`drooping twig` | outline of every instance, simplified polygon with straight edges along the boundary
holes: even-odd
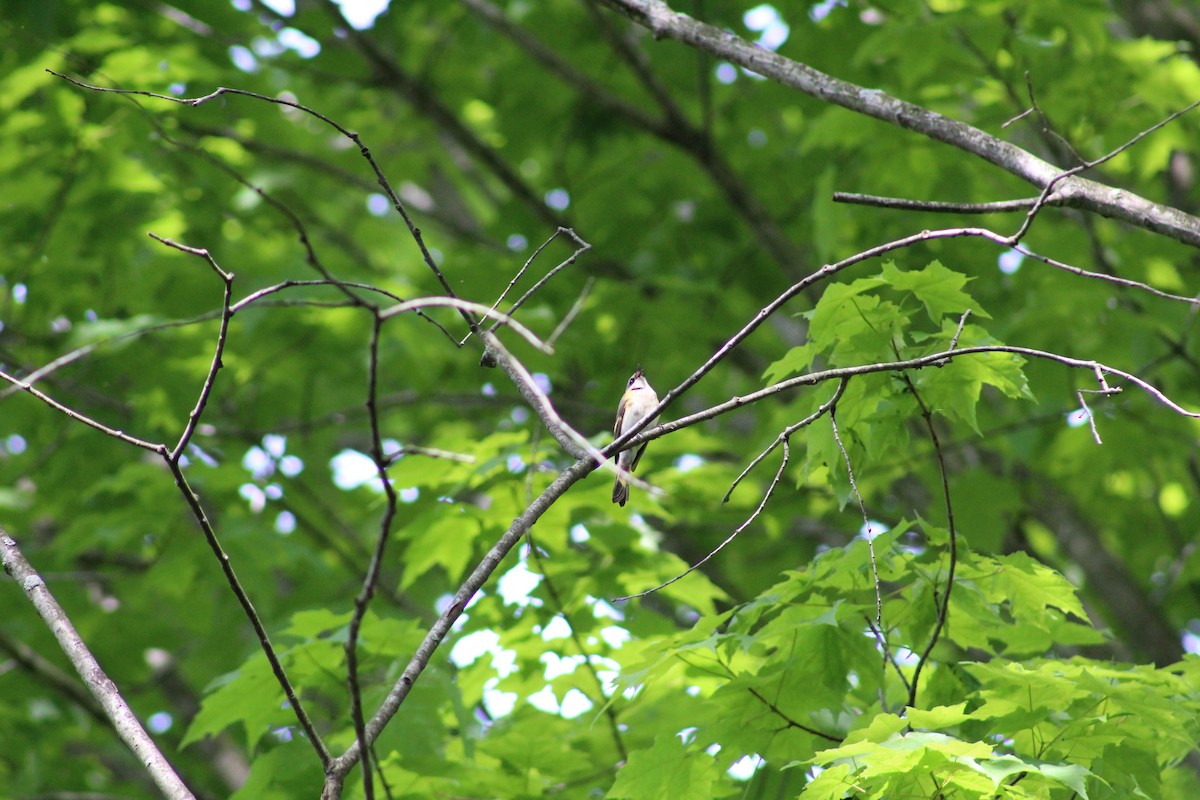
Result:
[[[790,458],[790,454],[788,440],[782,442],[783,452],[779,468],[753,513],[716,547],[706,555],[681,573],[649,589],[630,595],[613,598],[613,602],[624,602],[629,600],[643,597],[660,590],[680,580],[697,569],[715,556],[729,544],[759,516],[774,493],[782,477]]]
[[[830,399],[820,405],[818,409],[798,422],[784,429],[771,444],[756,456],[733,481],[729,489],[722,499],[722,503],[727,503],[731,497],[732,493],[745,477],[770,453],[779,446],[787,442],[796,431],[810,425],[831,409],[841,397],[848,383],[848,378],[839,381],[834,393]]]
[[[891,656],[886,639],[882,638],[883,625],[882,614],[882,591],[873,543],[874,534],[864,501],[858,487],[849,453],[841,438],[836,420],[836,404],[830,408],[829,415],[833,438],[844,460],[851,488],[860,510],[863,521],[863,536],[867,543],[876,603],[875,628],[880,634],[879,641],[885,661],[891,661]]]
[[[830,410],[830,420],[833,437],[844,459],[852,491],[858,503],[863,520],[863,536],[867,543],[873,581],[876,604],[876,612],[874,620],[867,618],[868,627],[879,646],[884,665],[890,665],[899,677],[906,690],[910,689],[908,681],[892,653],[886,637],[882,614],[882,588],[873,544],[874,532],[865,507],[865,503],[859,490],[848,451],[841,439],[836,420],[836,404]],[[881,687],[880,694],[880,702],[886,712],[886,696]],[[965,313],[959,323],[959,333],[966,318]],[[958,337],[957,332],[951,344],[952,348]]]
[[[941,445],[931,413],[907,374],[901,373],[900,377],[918,405],[933,445],[940,476],[946,515],[949,541],[948,567],[945,587],[938,605],[935,624],[925,647],[919,656],[913,672],[908,695],[908,706],[915,707],[921,674],[946,624],[958,560],[957,533],[947,467]]]
[[[836,743],[841,743],[843,739],[818,730],[803,724],[791,718],[754,688],[752,686],[748,691],[757,699],[769,708],[771,712],[784,721],[788,726],[805,732],[811,735]]]

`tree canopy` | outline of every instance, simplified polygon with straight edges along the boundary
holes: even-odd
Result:
[[[0,70],[0,556],[12,580],[0,581],[0,782],[12,797],[463,798],[1188,798],[1200,796],[1200,370],[1197,165],[1200,10],[1162,0],[741,3],[616,0],[344,2],[94,2],[8,3]],[[613,416],[630,375],[640,367],[660,398],[657,417],[613,442]],[[610,502],[617,450],[646,443],[625,506]]]

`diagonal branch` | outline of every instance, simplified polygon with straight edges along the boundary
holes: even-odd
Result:
[[[194,800],[194,796],[179,777],[121,696],[115,684],[104,672],[41,577],[24,557],[15,541],[0,527],[0,560],[5,570],[20,586],[46,624],[122,739],[138,757],[163,795],[171,800]]]
[[[483,558],[459,588],[454,597],[427,633],[411,660],[374,715],[365,725],[366,740],[373,743],[401,706],[418,678],[474,595],[490,577],[505,557],[544,513],[572,486],[593,470],[597,464],[590,457],[579,460],[562,472],[522,514],[518,516]],[[321,800],[335,800],[341,796],[341,789],[347,774],[361,759],[360,744],[356,741],[340,756],[334,759],[326,769],[326,781]]]
[[[970,153],[1042,189],[1054,189],[1048,201],[1086,210],[1196,246],[1200,246],[1200,218],[1122,190],[1072,175],[1066,178],[1059,168],[1014,145],[970,125],[886,94],[838,79],[669,8],[662,0],[603,0],[610,8],[651,30],[656,38],[669,38],[731,62],[774,81],[824,101],[914,132]]]

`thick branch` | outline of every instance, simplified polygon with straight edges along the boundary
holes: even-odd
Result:
[[[983,159],[1043,190],[1064,171],[1020,148],[965,123],[890,96],[878,90],[868,89],[833,77],[671,9],[662,0],[604,0],[608,6],[651,30],[657,38],[670,38],[729,61],[776,82],[835,105],[910,130],[955,147]],[[1200,246],[1200,219],[1176,209],[1158,204],[1137,195],[1072,175],[1057,184],[1049,201],[1098,213],[1194,246]]]

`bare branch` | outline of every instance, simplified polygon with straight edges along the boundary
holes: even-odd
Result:
[[[82,423],[116,439],[139,448],[166,456],[169,452],[164,444],[154,443],[129,435],[122,431],[111,428],[95,420],[60,403],[33,386],[30,382],[17,378],[0,369],[0,379],[7,381],[15,387],[32,395],[47,405],[70,418]]]
[[[369,349],[368,383],[366,404],[371,432],[371,455],[385,495],[385,505],[370,562],[360,590],[355,599],[355,609],[348,627],[348,636],[344,647],[347,661],[347,681],[350,693],[352,719],[362,761],[362,777],[365,800],[374,800],[374,790],[372,764],[373,751],[367,736],[359,681],[357,648],[361,627],[381,574],[383,559],[397,510],[397,494],[386,470],[392,459],[384,453],[378,410],[379,348],[384,317],[381,313],[374,318]]]
[[[769,446],[753,459],[741,473],[735,478],[726,494],[722,499],[722,503],[727,503],[733,492],[743,479],[770,453],[779,446],[786,443],[796,431],[811,424],[833,408],[842,395],[848,383],[848,379],[842,379],[838,384],[833,396],[819,407],[814,412],[798,422],[784,429]]]
[[[473,596],[490,577],[503,559],[542,515],[572,486],[596,467],[592,459],[581,459],[561,473],[523,513],[519,515],[462,584],[451,601],[428,632],[411,660],[375,714],[365,726],[367,740],[372,743],[402,705],[415,682]],[[345,776],[360,759],[360,746],[356,741],[344,754],[335,759],[326,770],[326,783],[322,795],[323,800],[333,800],[340,796],[340,788]]]
[[[224,550],[198,496],[188,483],[178,460],[172,460],[164,445],[162,455],[201,530],[242,610],[251,624],[258,638],[260,646],[300,725],[323,765],[327,768],[331,760],[331,755],[308,715],[275,650],[268,634],[249,597],[236,574],[229,556]]]
[[[567,234],[576,242],[577,247],[570,257],[551,269],[517,300],[506,313],[509,317],[544,285],[564,268],[574,263],[580,255],[590,249],[591,245],[582,239],[571,228],[559,227],[557,231],[541,244],[518,271],[490,308],[493,313],[504,298],[520,279],[543,250],[560,235]],[[495,332],[506,322],[503,318],[497,318],[489,330]],[[458,344],[462,346],[471,337],[469,332]]]
[[[919,656],[912,677],[908,695],[908,706],[915,708],[921,673],[933,650],[946,623],[958,560],[957,533],[947,467],[941,445],[933,420],[932,413],[920,396],[908,375],[902,373],[901,378],[918,405],[933,445],[939,470],[947,520],[949,543],[949,561],[945,586],[937,612],[935,624],[925,648]]]
[[[1200,246],[1200,219],[1179,210],[1153,202],[1129,192],[1078,177],[1073,170],[1064,171],[1026,151],[974,127],[878,91],[840,80],[669,8],[662,0],[603,0],[609,7],[651,30],[657,39],[670,38],[704,51],[813,97],[915,132],[960,149],[997,166],[1047,192],[1039,205],[1051,199],[1060,204],[1091,211],[1196,246]],[[1136,137],[1126,147],[1194,108],[1193,104]],[[1111,155],[1087,164],[1083,169],[1102,163]]]
[[[1004,345],[983,345],[952,349],[903,360],[829,369],[786,379],[752,393],[734,398],[700,411],[657,426],[629,438],[623,446],[632,447],[762,400],[773,395],[800,386],[815,385],[828,381],[881,372],[900,372],[943,364],[955,358],[984,353],[1008,353],[1060,363],[1066,366],[1118,377],[1134,384],[1154,399],[1177,413],[1190,418],[1200,419],[1200,411],[1191,411],[1181,406],[1152,384],[1126,371],[1092,360],[1083,360],[1033,348]],[[1114,392],[1120,392],[1120,387],[1114,387]]]
[[[379,312],[379,319],[384,320],[396,315],[429,307],[449,307],[458,309],[461,313],[474,312],[501,321],[510,327],[531,345],[546,354],[552,354],[553,350],[528,329],[507,315],[496,311],[484,305],[451,297],[425,297],[402,302]]]
[[[223,299],[219,330],[213,358],[195,405],[189,415],[184,429],[177,443],[168,456],[169,461],[177,463],[192,437],[209,398],[218,372],[222,366],[222,356],[227,338],[229,322],[232,316],[231,301],[234,275],[222,270],[207,249],[190,247],[150,233],[151,238],[173,248],[205,259],[223,283]]]
[[[580,237],[571,228],[560,228],[546,244],[559,235],[564,233],[572,238],[576,244],[576,248],[572,255],[551,269],[528,290],[512,304],[507,313],[511,317],[518,309],[550,280],[563,269],[575,263],[579,256],[591,249],[591,245]],[[490,329],[494,332],[503,324],[503,320],[497,320]],[[519,275],[513,279],[513,284],[518,279]]]
[[[595,277],[589,277],[580,292],[575,302],[545,342],[552,347],[557,340],[567,329],[582,309],[585,302],[590,293],[595,281]]]
[[[80,88],[98,92],[149,97],[194,107],[226,94],[246,97],[293,108],[310,115],[336,130],[340,134],[354,143],[374,172],[378,182],[397,212],[401,215],[420,251],[424,262],[437,278],[446,294],[453,299],[456,295],[444,275],[436,264],[419,230],[409,215],[406,208],[392,187],[386,176],[357,133],[346,128],[322,113],[294,101],[269,96],[246,90],[221,87],[206,95],[193,98],[182,98],[141,90],[107,88],[88,84],[50,70],[46,71]],[[470,327],[476,324],[469,311],[460,306],[459,310]],[[331,275],[325,274],[326,278],[333,280]]]
[[[574,458],[589,457],[601,464],[605,457],[603,452],[597,449],[582,435],[564,421],[559,415],[548,397],[521,362],[514,357],[493,333],[480,329],[480,335],[487,349],[495,354],[498,362],[521,394],[528,402],[551,434],[568,453]]]
[[[631,595],[613,598],[613,602],[624,602],[629,600],[643,597],[660,590],[682,579],[715,556],[729,544],[759,516],[774,493],[782,477],[790,458],[789,442],[785,439],[782,444],[783,454],[779,468],[764,494],[759,504],[752,514],[715,548],[694,564],[681,573],[654,587]]]
[[[42,578],[24,557],[15,541],[0,526],[0,559],[6,572],[18,583],[59,644],[121,738],[138,757],[163,795],[171,800],[194,800],[194,796],[179,777],[121,696],[117,686],[105,673],[72,624],[65,611],[58,603]]]
[[[411,445],[407,445],[387,454],[386,459],[389,465],[393,463],[400,458],[407,455],[417,455],[454,461],[461,463],[476,463],[477,459],[474,455],[467,453],[460,453],[434,448]]]
[[[986,214],[1028,210],[1037,202],[1037,198],[1030,198],[982,203],[959,203],[939,201],[928,201],[886,197],[855,193],[835,192],[832,199],[836,202],[896,209],[940,213],[967,214]]]
[[[771,712],[780,718],[790,727],[798,729],[817,737],[836,743],[840,743],[844,740],[837,737],[807,726],[792,719],[754,688],[749,688],[749,692],[757,699],[769,708]]]

